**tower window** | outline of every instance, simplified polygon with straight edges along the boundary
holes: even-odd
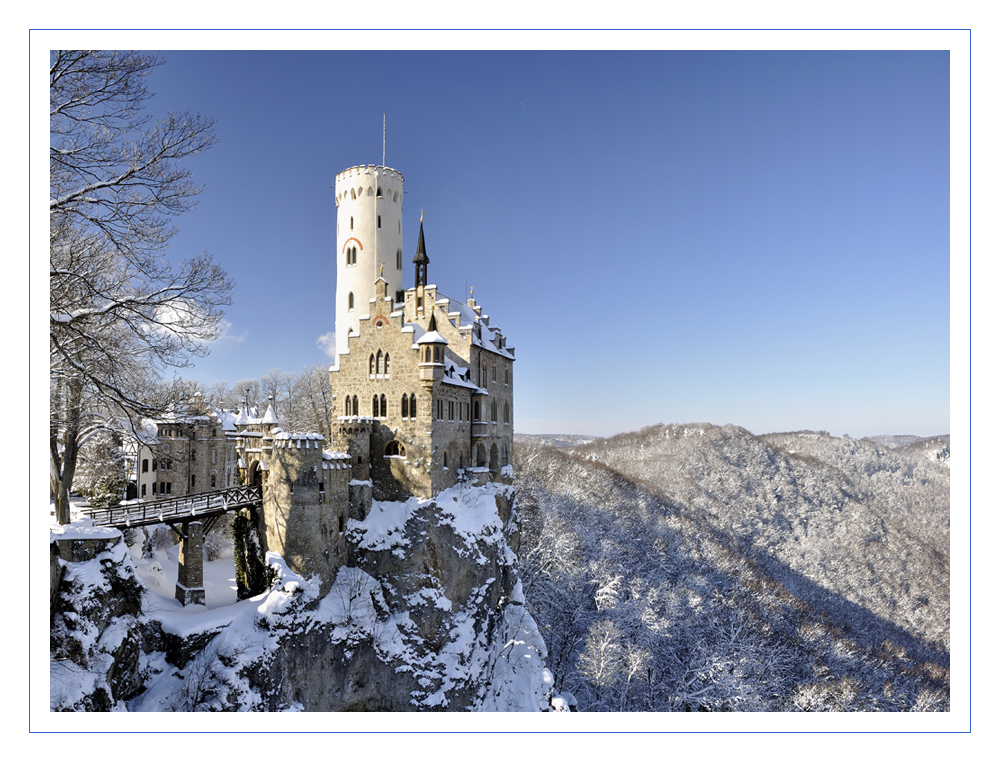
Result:
[[[356,394],[353,398],[353,415],[357,416],[359,413],[359,402]]]
[[[377,190],[376,197],[379,198],[383,198],[381,187],[379,186]]]
[[[143,473],[147,473],[149,469],[149,460],[147,459],[143,459],[142,462],[142,471]]]
[[[196,479],[195,475],[191,475],[190,481],[191,483],[191,488],[194,489],[196,483]]]
[[[216,475],[212,474],[210,478],[211,478],[211,486],[212,488],[216,488]]]
[[[380,396],[380,417],[383,418],[387,417],[387,402],[384,394]]]
[[[389,353],[387,352],[384,358],[384,373],[387,378],[389,375]]]
[[[354,307],[354,295],[351,291],[348,295],[348,307],[349,311],[353,311]]]
[[[396,269],[401,271],[402,267],[402,252],[399,248],[396,253]]]
[[[374,377],[376,370],[375,355],[371,353],[369,361],[369,373],[370,377]]]
[[[379,214],[377,217],[377,229],[381,230],[381,217]]]
[[[372,414],[373,419],[379,417],[379,400],[377,395],[373,395]]]
[[[349,396],[345,401],[345,416],[351,416],[351,399]]]
[[[409,397],[405,394],[403,394],[401,402],[401,418],[409,418]]]
[[[416,418],[417,409],[417,405],[415,395],[411,393],[410,398],[410,416],[411,420]]]
[[[447,451],[444,451],[443,456],[443,467],[446,468],[448,467],[448,455]]]
[[[354,217],[350,217],[350,229],[352,230],[354,229],[353,218]],[[354,197],[354,193],[352,189],[352,198]]]

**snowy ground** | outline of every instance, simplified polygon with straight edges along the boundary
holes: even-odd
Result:
[[[140,531],[137,541],[130,549],[134,566],[142,583],[154,599],[160,599],[154,604],[159,611],[169,607],[184,608],[175,598],[178,562],[179,545],[155,550],[151,559],[145,559],[142,554],[142,536]],[[237,603],[237,591],[232,547],[228,546],[217,561],[204,560],[204,583],[206,602],[205,607],[195,606],[187,609],[213,609]]]

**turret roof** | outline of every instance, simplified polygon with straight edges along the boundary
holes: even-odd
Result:
[[[424,236],[422,220],[421,222],[418,239],[417,250],[416,254],[413,260],[413,263],[418,264],[424,264],[429,263],[429,259],[426,254]]]

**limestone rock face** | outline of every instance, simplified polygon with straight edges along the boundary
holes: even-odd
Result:
[[[523,609],[510,540],[517,541],[517,526],[513,489],[507,486],[492,484],[483,487],[455,486],[432,500],[375,503],[365,521],[352,520],[347,527],[350,559],[326,596],[319,598],[309,584],[284,569],[274,595],[289,595],[280,613],[268,619],[268,627],[280,635],[246,670],[250,693],[264,698],[269,711],[292,707],[313,711],[405,711],[410,710],[539,709],[544,702],[548,678],[543,664],[544,646],[529,615]]]
[[[105,711],[124,708],[124,701],[142,690],[140,667],[141,636],[137,621],[141,612],[142,590],[121,534],[116,530],[91,530],[90,536],[59,536],[52,544],[58,547],[58,557],[53,553],[51,578],[57,580],[58,586],[51,600],[50,653],[50,708],[54,711]]]

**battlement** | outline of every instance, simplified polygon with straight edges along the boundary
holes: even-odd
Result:
[[[376,165],[360,165],[344,170],[336,175],[335,184],[336,202],[337,206],[346,201],[354,201],[370,197],[375,199],[392,201],[394,203],[401,203],[403,191],[403,175],[396,170]]]

